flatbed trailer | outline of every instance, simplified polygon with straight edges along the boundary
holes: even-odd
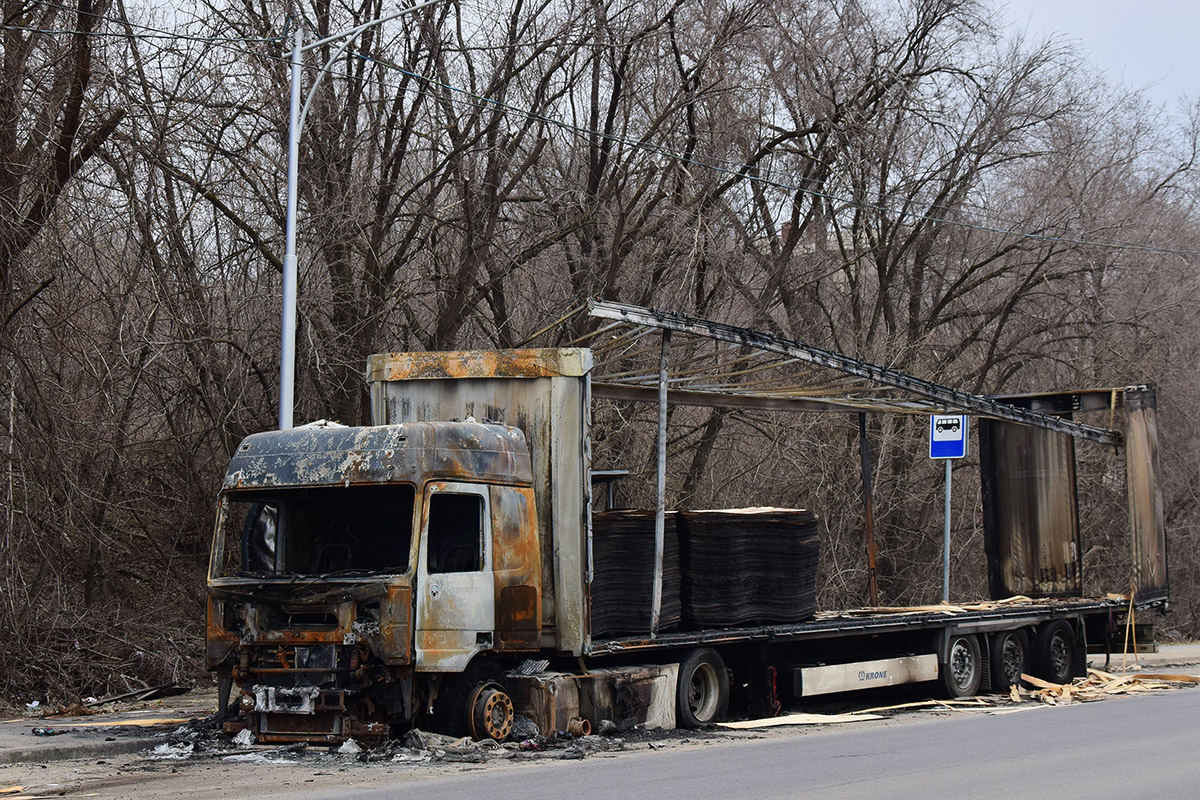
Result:
[[[1127,605],[1117,600],[1089,600],[1082,599],[1042,603],[1027,601],[988,609],[948,606],[943,611],[922,608],[881,610],[866,608],[818,613],[814,619],[795,624],[739,627],[735,629],[661,633],[653,639],[642,637],[618,637],[597,639],[588,646],[588,656],[673,647],[688,647],[747,642],[796,642],[823,641],[845,637],[905,634],[915,631],[941,631],[948,627],[971,633],[987,633],[1033,626],[1052,620],[1089,621],[1095,634],[1120,631],[1117,626],[1100,628],[1095,620],[1106,622],[1125,612]],[[1087,644],[1111,644],[1111,637],[1105,636],[1098,641],[1090,637]]]
[[[597,312],[690,333],[702,330],[794,359],[805,354],[919,395],[883,409],[915,414],[950,408],[992,415],[982,421],[985,536],[993,601],[973,605],[831,610],[782,622],[697,625],[666,620],[665,404],[672,402],[809,411],[860,411],[865,403],[736,395],[597,380],[589,349],[377,354],[368,363],[374,425],[350,428],[325,422],[247,437],[232,459],[221,494],[209,579],[208,664],[219,675],[228,730],[248,729],[263,742],[377,740],[411,726],[503,740],[520,714],[545,731],[638,725],[695,727],[734,715],[771,713],[809,696],[929,681],[950,697],[1006,690],[1026,673],[1059,683],[1084,674],[1087,649],[1111,648],[1129,610],[1166,604],[1166,551],[1158,477],[1153,390],[1144,387],[994,399],[966,395],[797,343],[641,309],[605,307]],[[612,474],[591,470],[591,405],[595,397],[659,403],[659,502],[653,511],[652,584],[635,606],[648,623],[628,621],[618,634],[595,626],[597,604],[606,588],[598,574],[593,483]],[[1135,590],[1131,597],[1082,598],[1073,450],[1074,436],[1125,447]],[[1102,398],[1123,430],[1094,428],[1069,419],[1073,412],[1102,409]],[[660,378],[666,375],[668,336],[664,335]]]

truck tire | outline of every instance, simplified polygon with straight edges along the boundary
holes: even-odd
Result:
[[[705,647],[692,650],[684,661],[680,664],[676,696],[676,719],[678,728],[697,728],[723,719],[727,711],[729,699],[729,677],[723,659],[714,649]]]
[[[472,662],[462,674],[447,676],[435,704],[434,725],[437,732],[456,737],[469,736],[475,740],[491,739],[503,742],[511,732],[515,713],[503,670],[493,662],[484,659]]]
[[[1000,631],[991,636],[991,684],[994,691],[1007,693],[1011,686],[1020,684],[1020,674],[1029,672],[1031,668],[1031,655],[1028,637],[1023,630]]]
[[[948,637],[945,662],[939,665],[939,675],[944,693],[950,698],[972,697],[977,693],[982,679],[982,662],[979,641],[974,635],[964,634],[953,634]]]
[[[1077,642],[1073,626],[1065,620],[1054,620],[1043,624],[1038,630],[1035,663],[1038,677],[1056,684],[1066,684],[1071,682],[1073,676]]]
[[[475,740],[490,739],[499,742],[505,741],[511,732],[515,718],[515,711],[513,703],[504,686],[493,682],[487,682],[478,685],[468,702],[468,734]]]

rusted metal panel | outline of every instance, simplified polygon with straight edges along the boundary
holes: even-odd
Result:
[[[229,655],[238,644],[239,638],[236,633],[226,628],[225,623],[225,602],[214,597],[210,594],[207,598],[206,629],[206,667],[211,670],[217,668]]]
[[[214,586],[210,593],[208,631],[210,667],[220,663],[237,644],[244,650],[275,653],[271,666],[286,670],[295,669],[286,654],[290,647],[339,645],[353,647],[363,643],[385,663],[393,666],[410,663],[411,591],[406,578],[400,578],[383,585],[376,583],[358,586],[345,592],[335,589],[342,597],[336,601],[306,598],[289,583],[252,596],[245,586],[236,583]]]
[[[551,645],[571,654],[582,654],[586,635],[586,529],[590,495],[588,450],[587,374],[591,367],[591,351],[577,350],[382,354],[369,360],[373,422],[380,425],[477,418],[520,429],[528,439],[541,559],[541,627],[544,635],[553,634]]]
[[[372,354],[367,360],[367,379],[369,383],[425,379],[581,377],[591,369],[591,352],[578,348],[532,348],[525,349]]]
[[[671,729],[675,727],[675,699],[679,664],[661,664],[590,670],[583,674],[546,672],[531,676],[513,675],[508,678],[517,712],[532,719],[544,733],[569,729],[573,720],[584,719],[589,721],[593,730],[597,730],[602,719],[609,721],[622,731],[640,727],[648,729]]]
[[[369,643],[377,656],[385,663],[391,665],[407,664],[411,662],[412,629],[411,625],[412,591],[410,586],[403,584],[391,584],[386,587],[386,595],[381,600],[377,620],[359,619],[353,627],[355,632]]]
[[[490,489],[496,601],[496,648],[503,650],[537,650],[540,645],[541,623],[541,560],[536,533],[536,505],[531,489],[493,485]]]
[[[548,483],[554,490],[552,509],[553,550],[556,593],[555,598],[555,621],[558,649],[582,656],[588,637],[586,572],[588,565],[586,535],[590,513],[590,460],[586,379],[558,378],[551,381],[550,413],[551,429],[551,471]]]
[[[1137,602],[1148,602],[1167,599],[1169,592],[1166,539],[1158,453],[1156,394],[1152,387],[1133,387],[1123,391],[1123,405],[1125,413],[1125,450],[1134,591]]]
[[[1082,594],[1081,548],[1079,534],[1074,441],[1069,435],[1004,421],[984,419],[979,424],[985,540],[992,598],[999,599],[1019,594],[1034,597],[1076,597]]]

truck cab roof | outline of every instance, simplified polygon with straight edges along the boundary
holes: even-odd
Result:
[[[221,491],[255,488],[409,482],[419,483],[426,479],[467,480],[529,485],[533,480],[529,450],[524,433],[517,428],[471,421],[413,422],[389,425],[350,427],[322,422],[281,431],[270,431],[246,436],[232,458]]]

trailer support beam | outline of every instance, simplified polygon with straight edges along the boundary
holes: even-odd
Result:
[[[868,574],[869,604],[874,607],[879,605],[876,565],[877,555],[873,524],[873,494],[871,454],[866,422],[867,416],[864,411],[858,414],[861,475],[864,509],[864,517]]]
[[[935,404],[935,409],[974,414],[1047,429],[1104,444],[1118,446],[1122,443],[1119,432],[1086,425],[1011,405],[923,380],[892,369],[792,340],[743,328],[696,318],[687,315],[604,301],[590,301],[589,314],[594,317],[617,320],[638,325],[681,332],[742,345],[759,350],[783,355],[913,393]]]
[[[667,415],[668,405],[667,398],[669,347],[672,333],[669,329],[662,332],[658,387],[657,474],[657,495],[655,513],[655,541],[650,638],[657,636],[661,616],[665,541],[666,460],[667,454]]]

